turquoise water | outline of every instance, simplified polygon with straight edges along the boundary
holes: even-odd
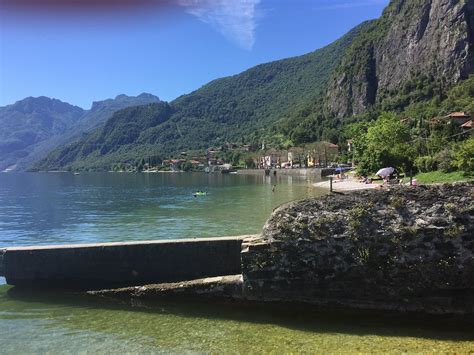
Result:
[[[83,175],[59,174],[0,174],[0,247],[5,246],[123,241],[227,236],[259,233],[265,221],[275,207],[283,203],[308,196],[315,196],[325,192],[311,187],[306,181],[289,177],[275,177],[207,174],[84,174]],[[193,197],[193,192],[201,190],[208,192],[207,196]],[[277,186],[272,193],[272,185]]]
[[[368,314],[334,314],[330,312],[317,312],[306,309],[230,303],[204,303],[193,300],[130,304],[78,295],[19,291],[6,285],[0,285],[0,353],[173,353],[213,353],[351,353],[356,352],[431,353],[436,352],[465,353],[474,352],[474,324],[440,319],[430,320]],[[259,232],[273,208],[285,202],[326,192],[312,188],[307,180],[253,176],[231,176],[194,174],[84,174],[77,176],[66,174],[0,174],[0,246],[73,243],[235,235]],[[207,197],[193,198],[192,193],[197,190],[208,191]]]
[[[424,353],[468,353],[474,351],[472,323],[465,325],[444,319],[424,320],[367,314],[333,314],[329,312],[315,312],[302,308],[247,306],[234,303],[200,303],[189,301],[166,301],[130,305],[78,296],[68,296],[53,294],[23,294],[0,285],[0,352],[5,353],[115,353],[228,354],[269,353],[277,354],[298,353]]]

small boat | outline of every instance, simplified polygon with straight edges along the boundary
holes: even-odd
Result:
[[[80,175],[80,173],[79,172],[75,172],[74,175]]]
[[[207,192],[199,191],[198,191],[194,193],[193,194],[194,197],[207,196]]]

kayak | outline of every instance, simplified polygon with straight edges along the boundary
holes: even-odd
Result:
[[[207,194],[207,192],[197,192],[193,193],[194,198],[195,197],[200,196],[206,196]]]

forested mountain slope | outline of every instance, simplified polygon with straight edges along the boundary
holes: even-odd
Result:
[[[0,107],[0,166],[0,171],[9,168],[16,171],[28,169],[32,163],[45,157],[50,151],[59,146],[70,142],[79,139],[81,135],[103,125],[115,112],[130,106],[142,105],[160,101],[158,97],[148,94],[142,94],[136,97],[132,97],[125,95],[120,95],[115,98],[102,101],[94,102],[90,111],[57,100],[44,97],[34,98],[30,97],[5,107]]]
[[[166,157],[183,150],[202,149],[227,142],[260,143],[264,140],[276,145],[299,144],[322,139],[336,141],[341,138],[341,126],[355,119],[371,119],[383,110],[400,112],[426,109],[420,103],[433,103],[433,107],[440,109],[452,87],[473,73],[474,63],[474,0],[391,0],[380,19],[364,23],[333,44],[306,55],[260,65],[234,76],[213,81],[194,92],[183,96],[168,104],[162,103],[116,113],[106,125],[75,143],[56,150],[35,167],[42,170],[62,168],[85,169],[110,169],[112,164],[120,162],[132,163],[152,155]]]
[[[71,166],[77,168],[108,169],[113,162],[134,160],[144,155],[165,155],[185,149],[200,149],[230,141],[255,141],[267,132],[270,127],[301,105],[308,101],[317,101],[324,97],[328,81],[334,69],[339,63],[348,46],[371,23],[367,22],[359,26],[337,41],[326,47],[302,56],[277,61],[257,66],[237,75],[213,81],[194,92],[180,97],[169,104],[155,104],[133,110],[133,119],[129,110],[119,112],[107,122],[106,127],[101,128],[73,144],[54,151],[44,160],[36,165],[37,169],[56,169]],[[123,116],[129,117],[131,121],[129,125],[123,125]],[[111,128],[116,122],[118,127]],[[144,126],[141,121],[150,124]],[[117,143],[110,147],[110,142]],[[148,119],[157,116],[156,120]]]

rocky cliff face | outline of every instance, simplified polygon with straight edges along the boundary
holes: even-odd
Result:
[[[262,237],[249,242],[242,254],[242,271],[244,279],[244,296],[249,299],[269,301],[287,301],[306,302],[321,305],[335,305],[347,307],[438,313],[474,313],[474,225],[473,184],[409,188],[401,187],[391,191],[364,191],[341,196],[335,195],[292,203],[276,210],[265,226]]]
[[[394,92],[404,83],[421,74],[431,76],[443,86],[448,86],[466,77],[474,70],[474,0],[392,0],[380,19],[369,29],[365,31],[353,45],[346,55],[341,65],[336,71],[329,86],[327,98],[329,112],[339,117],[349,116],[362,113],[368,108]]]

